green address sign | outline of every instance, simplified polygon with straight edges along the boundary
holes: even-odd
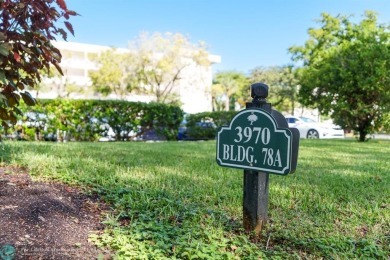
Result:
[[[217,136],[217,163],[221,166],[231,167],[277,174],[286,175],[292,171],[291,165],[292,149],[292,132],[287,128],[278,128],[276,121],[271,114],[261,109],[245,109],[238,113],[231,121],[229,126],[220,127]]]

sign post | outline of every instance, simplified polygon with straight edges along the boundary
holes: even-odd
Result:
[[[246,103],[246,108],[238,113],[231,121],[229,126],[220,127],[217,134],[217,163],[221,166],[244,169],[243,204],[243,225],[245,230],[254,232],[259,235],[268,218],[269,174],[287,175],[294,172],[296,168],[299,142],[299,134],[298,130],[294,128],[290,129],[283,115],[270,107],[272,105],[265,100],[268,95],[268,86],[262,83],[256,83],[251,86],[251,90],[252,102]]]

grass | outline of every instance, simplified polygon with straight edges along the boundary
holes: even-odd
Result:
[[[100,246],[111,248],[119,259],[321,259],[388,259],[390,250],[390,142],[377,140],[361,143],[351,140],[301,140],[297,172],[287,176],[270,175],[269,220],[259,239],[242,231],[242,196],[243,170],[219,167],[215,161],[215,142],[111,143],[68,143],[6,142],[0,158],[3,164],[14,164],[28,167],[35,178],[44,179],[53,179],[80,186],[87,192],[99,194],[114,210],[105,217],[107,228],[103,234],[91,234],[91,240]]]

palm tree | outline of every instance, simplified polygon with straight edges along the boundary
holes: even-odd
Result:
[[[230,110],[230,101],[232,97],[236,98],[239,92],[243,85],[247,85],[246,78],[242,73],[229,71],[225,72],[220,72],[215,75],[213,85],[213,97],[216,102],[220,102],[223,100],[225,104],[225,110],[228,111]]]

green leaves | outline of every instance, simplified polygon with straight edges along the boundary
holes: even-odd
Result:
[[[7,79],[5,74],[4,71],[0,71],[0,81],[4,84],[8,83],[7,82]]]
[[[12,45],[10,43],[4,42],[0,42],[0,55],[4,56],[8,56],[12,49]],[[0,65],[5,63],[3,62],[1,62]],[[3,58],[2,59],[3,61]]]
[[[125,97],[128,94],[134,91],[144,94],[154,96],[154,101],[161,103],[172,104],[178,104],[179,99],[174,90],[176,85],[182,77],[183,70],[188,67],[198,65],[204,67],[208,67],[210,62],[208,55],[203,45],[198,46],[193,44],[184,36],[178,33],[176,34],[168,33],[164,34],[156,33],[150,35],[143,33],[134,42],[130,43],[133,47],[130,52],[124,53],[115,49],[111,49],[102,53],[100,56],[95,59],[99,65],[99,70],[89,73],[96,91],[106,95],[114,93],[121,97]]]
[[[0,107],[0,119],[5,120],[9,120],[9,116],[7,110],[2,107]]]
[[[316,107],[324,114],[330,114],[334,121],[345,129],[355,130],[360,136],[359,140],[364,142],[367,134],[379,129],[382,123],[383,111],[389,111],[390,91],[390,77],[387,73],[390,69],[390,31],[388,27],[378,24],[375,14],[367,11],[365,18],[359,23],[355,24],[351,22],[344,16],[333,17],[328,14],[322,14],[321,27],[317,29],[310,29],[309,33],[310,39],[302,46],[289,48],[295,61],[303,61],[304,65],[299,70],[299,78],[300,84],[299,99],[303,105]]]
[[[67,20],[72,16],[78,15],[77,13],[68,9],[64,0],[56,0],[53,6],[53,1],[39,0],[32,1],[16,0],[4,0],[1,5],[0,14],[1,18],[0,47],[0,92],[4,94],[8,100],[5,105],[13,107],[20,105],[17,99],[19,95],[18,91],[24,90],[25,85],[34,88],[41,80],[41,72],[43,68],[49,69],[52,63],[63,76],[62,70],[59,65],[61,58],[61,54],[51,43],[58,35],[66,40],[66,33],[64,29],[58,27],[60,21],[65,18],[64,27],[74,35],[74,31],[72,26]],[[31,106],[36,103],[28,92],[24,92],[19,94],[21,95],[25,103]],[[9,116],[14,123],[13,111],[7,111],[3,113],[10,113]]]
[[[214,98],[214,105],[217,110],[224,110],[228,111],[233,110],[235,108],[230,106],[230,99],[237,99],[242,98],[241,94],[243,89],[249,85],[249,81],[247,77],[242,73],[231,71],[227,71],[225,72],[220,72],[215,75],[213,81],[212,90],[212,94]],[[221,100],[225,100],[225,104],[222,103]],[[224,107],[224,109],[221,108]]]
[[[34,106],[38,102],[27,92],[21,92],[20,94],[23,100],[26,105],[21,105],[23,112],[35,116],[25,118],[24,122],[37,126],[38,130],[44,128],[65,130],[78,141],[93,141],[98,139],[98,137],[106,135],[110,126],[116,135],[116,140],[127,140],[141,136],[147,131],[154,129],[160,137],[170,140],[176,140],[177,132],[183,117],[183,112],[179,107],[165,104],[136,102],[119,101],[79,100],[64,100],[60,99],[50,100],[40,100],[39,106]],[[13,114],[20,115],[21,111],[17,107],[20,96],[14,93],[10,96],[4,94],[4,100],[8,106],[13,107]],[[39,115],[43,115],[42,119]]]
[[[36,100],[33,98],[29,92],[22,92],[20,93],[24,102],[29,106],[34,106],[36,104]]]
[[[0,54],[4,56],[8,56],[9,52],[9,50],[3,45],[5,44],[0,44]]]
[[[296,71],[291,65],[287,66],[278,66],[265,68],[259,67],[251,71],[250,82],[264,82],[270,86],[269,93],[267,99],[272,105],[276,110],[289,112],[292,114],[294,114],[295,105],[297,93],[298,83],[295,75]],[[241,91],[245,94],[244,100],[248,100],[248,90],[250,88],[246,85],[245,91]],[[245,104],[243,101],[243,105]]]

